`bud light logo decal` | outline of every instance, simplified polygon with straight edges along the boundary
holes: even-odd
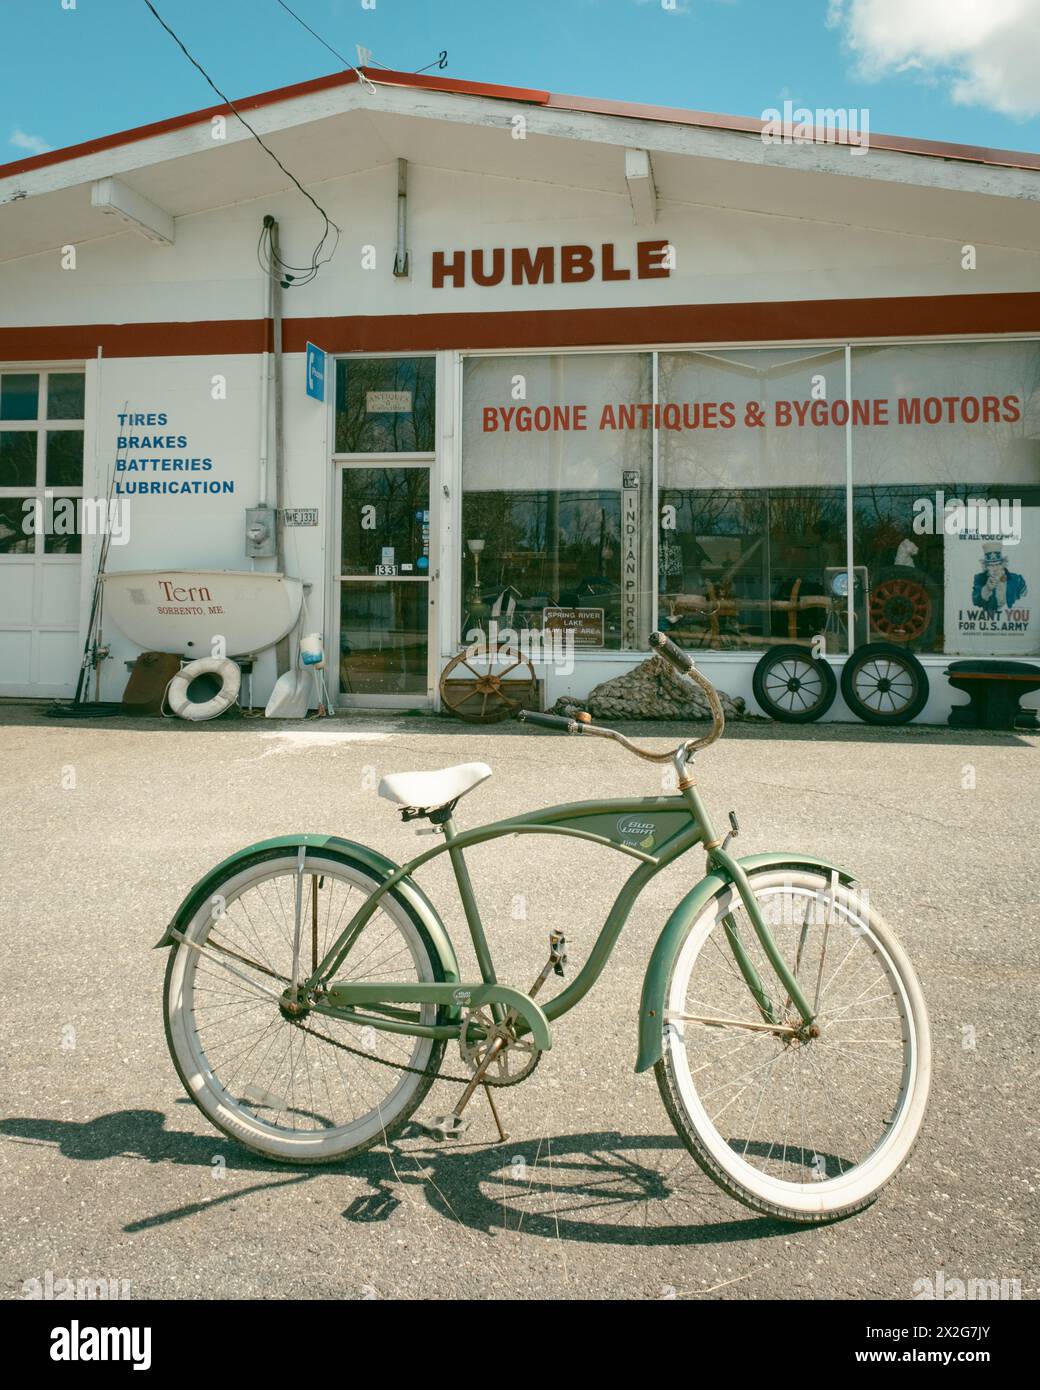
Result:
[[[652,822],[637,815],[618,818],[616,825],[617,833],[624,845],[648,851],[653,848],[655,837],[655,827]]]

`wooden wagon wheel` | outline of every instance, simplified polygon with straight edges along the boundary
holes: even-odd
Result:
[[[486,646],[467,648],[454,657],[441,674],[440,693],[443,708],[467,722],[486,723],[497,722],[514,714],[522,707],[537,708],[537,679],[533,665],[529,658],[509,647],[490,648]]]
[[[870,593],[870,622],[872,631],[889,641],[902,644],[919,640],[930,630],[933,619],[933,599],[924,582],[918,578],[889,575],[876,583]]]

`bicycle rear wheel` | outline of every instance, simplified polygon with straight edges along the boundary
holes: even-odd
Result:
[[[764,955],[739,895],[733,887],[721,890],[698,916],[675,955],[667,988],[663,1055],[655,1071],[668,1114],[699,1166],[730,1195],[760,1213],[798,1222],[823,1222],[866,1208],[906,1160],[920,1130],[927,1104],[930,1070],[929,1024],[922,993],[910,962],[865,897],[817,872],[794,866],[750,875],[754,894],[781,953],[815,1011],[819,1034],[804,1041],[762,1029],[763,1018],[736,964],[726,930],[736,933],[788,1028],[801,1022]]]
[[[249,1148],[277,1160],[308,1164],[339,1161],[393,1136],[422,1101],[441,1062],[445,1042],[362,1027],[312,1011],[293,1019],[279,1005],[291,981],[298,885],[302,892],[302,973],[305,978],[378,883],[342,853],[312,850],[305,857],[301,886],[297,853],[279,848],[235,864],[183,930],[187,942],[171,947],[166,973],[164,1005],[167,1038],[173,1062],[189,1096],[215,1126]],[[391,891],[365,925],[336,977],[341,980],[440,981],[444,973],[426,930]],[[419,1021],[430,1026],[437,1021],[435,1004],[418,1006]]]

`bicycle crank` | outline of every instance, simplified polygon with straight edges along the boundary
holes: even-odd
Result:
[[[509,1137],[504,1130],[490,1088],[515,1085],[527,1078],[537,1066],[542,1051],[529,1036],[518,1036],[516,1032],[517,1010],[512,1007],[499,1022],[496,1018],[490,1004],[472,1006],[463,1017],[459,1039],[460,1054],[464,1063],[473,1068],[473,1075],[453,1111],[434,1120],[428,1129],[437,1138],[459,1137],[468,1127],[468,1122],[462,1119],[463,1112],[478,1087],[483,1087],[502,1143]],[[562,932],[554,931],[550,934],[549,958],[527,996],[530,1001],[552,973],[562,977],[567,959],[565,938]]]
[[[512,1086],[526,1079],[537,1066],[541,1053],[529,1036],[518,1038],[514,1031],[515,1018],[510,1012],[501,1023],[496,1023],[489,1006],[481,1006],[465,1012],[459,1039],[460,1055],[464,1064],[476,1071],[482,1070],[481,1083],[490,1086]],[[475,1036],[471,1037],[471,1028]]]

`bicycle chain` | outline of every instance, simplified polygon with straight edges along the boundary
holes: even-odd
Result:
[[[335,1039],[319,1033],[296,1020],[288,1020],[299,1030],[331,1045],[336,1048],[384,1066],[421,1076],[430,1076],[434,1078],[468,1086],[473,1077],[460,1078],[440,1071],[431,1073],[428,1069],[420,1069],[401,1063],[393,1062],[376,1056],[372,1053],[343,1043]]]
[[[459,1078],[443,1072],[430,1073],[428,1069],[420,1069],[378,1057],[371,1052],[352,1047],[326,1035],[321,1034],[294,1019],[287,1019],[293,1026],[317,1039],[328,1043],[336,1048],[383,1066],[421,1076],[432,1076],[433,1080],[440,1079],[468,1086],[473,1077]],[[221,945],[214,943],[214,948],[244,962],[281,982],[289,984],[289,980]]]
[[[301,1031],[344,1051],[384,1066],[422,1076],[432,1075],[433,1079],[442,1079],[467,1086],[472,1078],[458,1078],[442,1072],[431,1073],[426,1069],[421,1069],[383,1059],[365,1050],[352,1047],[335,1039],[319,1033],[295,1019],[287,1018],[288,1022]],[[240,960],[263,973],[287,985],[292,982],[286,977],[282,976],[218,943],[211,943],[214,949]],[[182,942],[187,939],[177,934]]]

